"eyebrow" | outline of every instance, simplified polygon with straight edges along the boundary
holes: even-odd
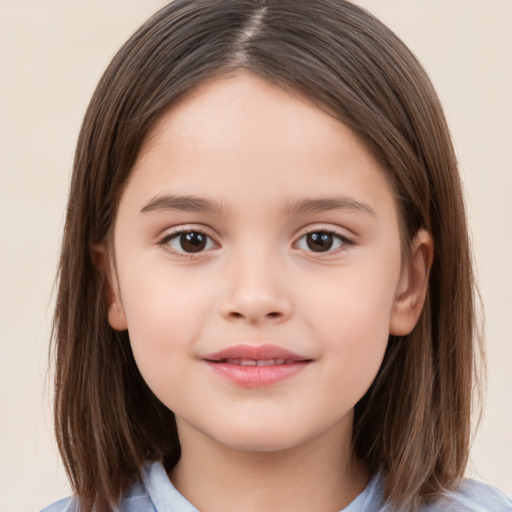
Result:
[[[153,198],[141,209],[140,213],[143,214],[164,210],[191,212],[216,213],[221,213],[227,211],[223,204],[213,200],[192,195],[179,196],[170,194],[164,195],[158,195]],[[341,196],[343,197],[321,198],[306,198],[294,203],[285,205],[284,212],[290,215],[297,215],[307,213],[313,213],[334,210],[351,210],[367,214],[376,217],[376,213],[368,204],[361,202],[349,197]]]
[[[144,214],[162,210],[193,212],[220,213],[224,211],[225,209],[222,204],[212,200],[191,195],[179,196],[168,194],[164,195],[158,195],[153,198],[141,209],[140,213]]]
[[[317,198],[306,198],[296,203],[287,205],[286,212],[293,215],[308,213],[313,213],[332,210],[351,210],[371,215],[372,217],[376,217],[376,213],[368,204],[361,202],[349,197],[341,196],[343,197]]]

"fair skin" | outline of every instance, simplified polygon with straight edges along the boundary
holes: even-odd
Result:
[[[146,140],[121,198],[114,229],[109,320],[114,329],[128,330],[134,356],[143,377],[157,397],[175,413],[183,455],[170,476],[175,486],[201,511],[337,511],[348,505],[364,488],[369,478],[368,468],[351,453],[353,409],[377,375],[390,334],[404,335],[413,329],[423,306],[432,254],[430,235],[420,230],[412,245],[411,265],[402,265],[398,212],[386,175],[358,138],[349,129],[307,101],[245,72],[205,83],[162,116]],[[228,349],[228,360],[217,354]]]

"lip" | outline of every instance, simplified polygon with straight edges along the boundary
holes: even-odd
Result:
[[[208,355],[202,358],[213,370],[216,374],[236,385],[243,387],[256,388],[267,387],[292,377],[303,371],[312,360],[278,346],[266,344],[257,346],[240,344],[229,347],[220,351]]]

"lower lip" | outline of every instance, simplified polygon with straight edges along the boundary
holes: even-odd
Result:
[[[220,362],[206,361],[213,370],[219,375],[229,381],[241,387],[254,388],[258,388],[267,387],[292,377],[296,375],[306,368],[308,361],[299,361],[294,363],[266,366],[245,366]]]

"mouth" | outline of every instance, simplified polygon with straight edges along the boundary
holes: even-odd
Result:
[[[258,388],[270,386],[296,375],[306,368],[313,360],[274,345],[261,345],[257,346],[245,345],[237,345],[206,356],[202,359],[213,369],[216,374],[234,384],[241,387]]]
[[[215,361],[210,362],[216,362],[244,366],[271,366],[289,364],[293,364],[299,361],[298,360],[290,359],[245,359],[228,358]]]

